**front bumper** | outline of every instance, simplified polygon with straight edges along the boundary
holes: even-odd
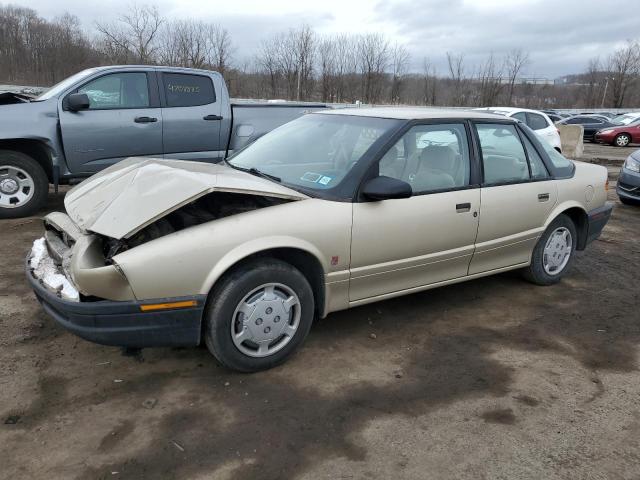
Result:
[[[36,296],[46,313],[64,328],[86,340],[105,345],[137,348],[171,346],[194,346],[200,344],[201,326],[206,296],[200,295],[189,297],[167,298],[139,301],[72,301],[63,299],[43,285],[33,274],[27,258],[26,269],[27,278]],[[177,302],[192,301],[196,304],[190,307],[149,311],[142,311],[142,306],[146,305]]]
[[[604,227],[609,220],[613,209],[613,202],[607,202],[603,206],[588,212],[588,220],[586,242],[585,246],[597,239],[600,235]]]
[[[616,192],[620,198],[621,197],[632,200],[640,201],[640,173],[637,173],[624,168],[621,168],[616,188]]]
[[[615,133],[601,134],[600,132],[596,132],[594,136],[594,140],[599,143],[601,143],[612,144],[617,134]]]

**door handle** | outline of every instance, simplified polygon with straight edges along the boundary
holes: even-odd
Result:
[[[541,193],[543,194],[538,194],[538,201],[540,202],[544,202],[548,201],[550,197],[549,193]]]
[[[157,122],[157,118],[153,117],[143,116],[139,117],[135,117],[134,122],[137,123],[152,123]]]
[[[218,120],[222,120],[223,117],[219,115],[215,115],[214,114],[210,115],[207,115],[203,117],[203,120],[211,121]]]
[[[461,204],[456,204],[456,212],[458,213],[462,213],[469,212],[471,208],[471,203],[459,203]]]

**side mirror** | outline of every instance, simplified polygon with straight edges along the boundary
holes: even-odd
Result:
[[[376,200],[399,199],[412,197],[412,189],[409,183],[394,178],[383,176],[378,176],[368,181],[364,186],[362,192],[365,197],[372,200]]]
[[[68,110],[76,112],[76,111],[85,110],[90,107],[90,102],[89,98],[87,94],[81,93],[75,93],[66,97],[66,107]]]

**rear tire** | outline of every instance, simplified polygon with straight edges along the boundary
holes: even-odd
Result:
[[[31,157],[20,152],[8,150],[0,150],[0,218],[18,218],[32,215],[46,203],[48,194],[49,182],[47,175],[41,165]]]
[[[243,372],[254,372],[271,368],[284,362],[302,343],[310,330],[314,315],[314,295],[308,281],[301,272],[289,264],[276,259],[264,258],[244,264],[228,273],[219,281],[210,294],[205,312],[204,340],[210,352],[224,367]]]
[[[534,284],[544,286],[558,283],[568,270],[572,262],[577,244],[577,230],[572,220],[566,214],[560,214],[548,227],[534,248],[532,255],[531,264],[522,271],[524,278]]]

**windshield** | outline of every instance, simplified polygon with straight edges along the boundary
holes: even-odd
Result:
[[[282,126],[262,137],[232,157],[228,162],[234,167],[244,169],[256,169],[263,173],[276,177],[286,184],[314,190],[326,190],[336,187],[348,173],[365,155],[377,140],[394,129],[399,124],[399,120],[343,115],[309,114]]]
[[[33,101],[40,101],[49,99],[56,96],[78,81],[83,79],[94,73],[95,73],[96,69],[87,69],[75,74],[65,79],[58,83],[42,94]]]
[[[639,119],[640,119],[640,116],[639,116],[635,114],[624,114],[614,117],[611,121],[611,123],[618,125],[628,125],[634,122]]]

